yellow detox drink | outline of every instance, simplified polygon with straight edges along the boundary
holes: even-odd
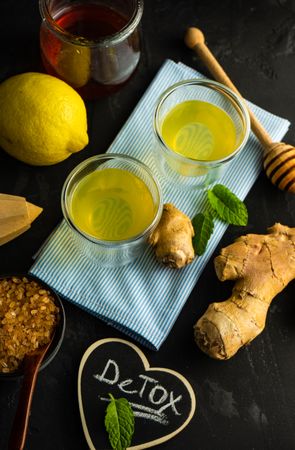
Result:
[[[141,179],[132,173],[122,169],[116,168],[104,168],[91,173],[84,178],[78,183],[73,192],[71,202],[71,213],[73,221],[79,229],[96,238],[102,240],[115,241],[128,239],[137,235],[144,231],[152,222],[156,214],[156,207],[149,189]]]
[[[210,161],[222,159],[231,154],[237,147],[237,142],[235,126],[228,114],[218,107],[212,104],[203,101],[195,100],[190,100],[179,104],[170,111],[164,119],[161,132],[164,142],[170,149],[183,156],[196,160]]]

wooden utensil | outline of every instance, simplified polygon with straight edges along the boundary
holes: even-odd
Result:
[[[23,197],[5,194],[0,194],[0,245],[3,245],[21,234],[30,228],[31,224],[38,216],[42,212],[42,208],[41,208],[26,201],[27,200]]]
[[[267,175],[271,182],[280,189],[295,193],[295,148],[288,144],[281,142],[277,143],[273,142],[271,138],[249,108],[248,109],[251,121],[251,126],[252,130],[264,148],[263,161],[263,165]],[[187,29],[185,37],[185,43],[189,48],[194,50],[216,80],[227,86],[237,94],[242,97],[214,56],[206,45],[204,35],[201,30],[192,27]]]
[[[23,363],[23,372],[24,372],[22,385],[21,389],[16,413],[10,435],[8,450],[21,450],[24,448],[28,426],[32,400],[37,378],[39,368],[44,358],[46,353],[50,346],[54,337],[54,333],[53,333],[49,342],[45,345],[37,349],[33,352],[25,356]]]

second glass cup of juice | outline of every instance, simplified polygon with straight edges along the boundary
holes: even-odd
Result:
[[[70,174],[65,182],[62,193],[62,208],[64,217],[69,227],[73,241],[81,253],[98,265],[112,267],[128,264],[141,255],[146,246],[149,235],[157,225],[161,217],[163,204],[160,186],[148,167],[138,160],[127,155],[110,153],[94,156],[79,164]]]
[[[182,189],[202,189],[219,179],[224,173],[228,165],[239,153],[243,148],[248,138],[250,130],[250,120],[248,112],[244,104],[235,93],[221,84],[207,79],[192,79],[179,82],[169,87],[160,97],[155,108],[153,125],[156,144],[154,148],[154,153],[161,178]]]
[[[73,0],[39,0],[39,4],[42,21],[40,32],[40,43],[42,60],[48,73],[64,80],[73,87],[85,98],[93,99],[112,92],[116,90],[129,79],[137,66],[140,58],[140,39],[139,26],[143,11],[143,0]]]

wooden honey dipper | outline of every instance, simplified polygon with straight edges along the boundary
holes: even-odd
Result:
[[[295,148],[288,144],[281,142],[277,143],[273,142],[270,136],[257,119],[248,107],[250,117],[252,130],[264,148],[263,161],[263,165],[267,175],[271,182],[280,189],[290,192],[295,193]],[[240,94],[205,43],[204,35],[201,30],[191,27],[187,29],[185,36],[185,42],[187,46],[195,51],[215,79],[221,83],[227,86],[242,98]]]

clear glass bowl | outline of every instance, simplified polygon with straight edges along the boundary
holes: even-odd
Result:
[[[144,250],[147,244],[147,240],[150,234],[157,225],[161,217],[163,205],[162,194],[159,184],[148,167],[145,164],[134,158],[123,154],[109,154],[96,155],[81,163],[70,173],[65,182],[63,187],[61,199],[62,211],[76,245],[84,256],[91,259],[97,265],[109,267],[115,267],[127,264],[133,262]],[[96,171],[99,171],[111,168],[121,169],[129,172],[137,177],[143,182],[150,192],[154,206],[154,215],[147,227],[131,238],[118,240],[102,240],[87,232],[79,227],[74,218],[71,209],[73,194],[78,184],[88,175]],[[142,212],[145,205],[142,203],[142,211],[138,211],[138,215]]]
[[[224,173],[230,162],[237,157],[247,141],[250,131],[250,120],[248,111],[242,100],[233,92],[228,88],[217,82],[212,81],[208,79],[192,79],[179,82],[171,86],[165,91],[161,95],[157,102],[154,113],[153,122],[154,134],[156,143],[154,147],[154,155],[159,174],[165,180],[180,188],[187,189],[201,189],[211,184],[220,178]],[[199,160],[183,156],[179,153],[177,153],[167,145],[162,135],[162,129],[163,123],[167,115],[173,108],[182,103],[190,100],[197,100],[208,103],[217,107],[227,114],[234,126],[235,138],[235,144],[233,150],[225,157],[221,159],[211,160]]]

